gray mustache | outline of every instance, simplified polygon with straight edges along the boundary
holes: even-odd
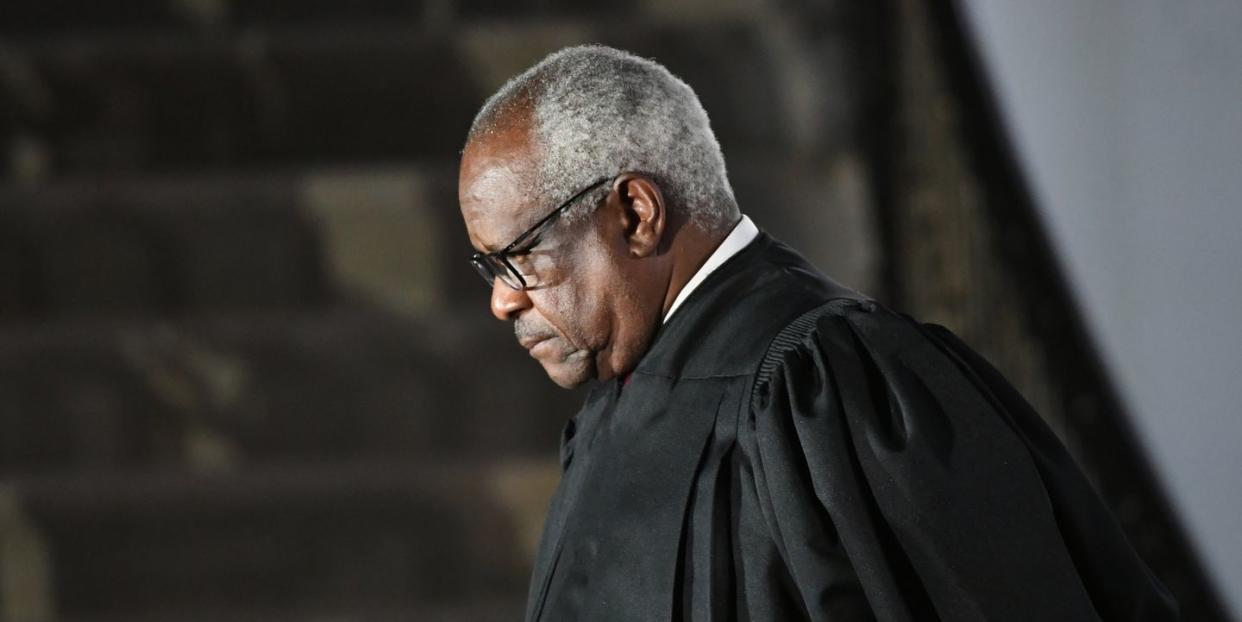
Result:
[[[519,319],[514,322],[514,330],[516,338],[520,341],[524,339],[546,339],[556,337],[556,333],[549,327],[545,325],[540,325],[532,321],[526,321]]]

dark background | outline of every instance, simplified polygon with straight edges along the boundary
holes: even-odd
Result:
[[[742,210],[836,279],[924,320],[946,324],[1000,367],[1056,429],[1120,517],[1137,548],[1181,598],[1187,620],[1210,620],[1221,614],[1137,447],[1050,253],[953,6],[904,0],[864,3],[757,0],[610,3],[561,0],[139,0],[124,2],[11,0],[0,6],[0,410],[0,620],[511,620],[519,617],[531,555],[558,472],[555,457],[559,429],[582,395],[556,389],[487,311],[487,291],[465,260],[470,250],[456,207],[456,164],[468,124],[484,98],[508,78],[562,45],[598,41],[658,59],[696,89],[713,120]]]

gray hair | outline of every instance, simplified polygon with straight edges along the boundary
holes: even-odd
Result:
[[[525,114],[531,124],[532,142],[537,155],[538,179],[532,180],[534,195],[551,206],[600,178],[626,172],[646,173],[659,185],[671,210],[706,231],[724,231],[736,219],[738,211],[721,150],[706,113],[693,90],[659,63],[613,48],[589,45],[561,49],[512,79],[487,100],[472,123],[467,142],[497,132]],[[566,218],[581,218],[607,193],[604,187],[567,211]]]

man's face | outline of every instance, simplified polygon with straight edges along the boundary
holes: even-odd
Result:
[[[623,246],[609,237],[609,227],[601,225],[601,214],[596,213],[584,220],[572,223],[558,219],[545,233],[529,255],[514,259],[514,263],[533,286],[523,291],[514,290],[496,278],[491,291],[491,311],[500,320],[513,320],[516,338],[540,362],[552,380],[563,387],[573,387],[593,378],[607,379],[619,373],[618,367],[636,361],[635,348],[623,327],[636,319],[651,315],[636,308],[638,297],[629,295]],[[557,206],[537,203],[525,191],[536,170],[523,131],[514,130],[473,142],[464,151],[459,181],[459,200],[471,244],[481,252],[499,251]],[[599,196],[593,191],[586,200]]]

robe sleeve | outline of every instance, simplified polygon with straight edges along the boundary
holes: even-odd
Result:
[[[810,620],[996,620],[1176,620],[1176,605],[1129,545],[1116,522],[1047,426],[995,370],[942,327],[921,324],[870,303],[839,299],[803,315],[774,340],[755,380],[748,425],[753,444],[755,481],[765,521]],[[852,611],[848,595],[865,593],[867,612]]]

